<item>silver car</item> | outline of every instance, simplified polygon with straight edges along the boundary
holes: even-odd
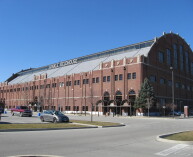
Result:
[[[41,112],[40,119],[43,123],[44,121],[56,123],[59,122],[69,122],[69,118],[61,112],[60,111],[50,110],[45,110],[45,112],[44,110],[42,114]]]

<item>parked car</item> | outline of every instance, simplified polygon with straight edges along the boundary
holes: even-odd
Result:
[[[42,114],[41,112],[40,119],[43,123],[44,121],[56,123],[59,122],[69,122],[69,118],[61,112],[60,111],[50,110],[45,110],[45,112],[44,110]]]
[[[12,108],[11,111],[12,116],[17,115],[18,115],[22,117],[23,116],[27,116],[32,117],[32,111],[26,106],[17,106],[16,108]]]
[[[179,112],[174,111],[174,116],[181,116],[182,113],[183,115],[183,113],[179,111]],[[171,117],[173,115],[173,111],[172,110],[169,114]]]

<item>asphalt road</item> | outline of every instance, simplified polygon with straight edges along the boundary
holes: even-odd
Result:
[[[74,156],[85,157],[87,156],[92,157],[105,156],[118,157],[157,157],[161,156],[174,157],[193,157],[193,145],[169,143],[161,142],[156,141],[156,136],[161,134],[165,134],[173,132],[183,131],[188,130],[193,130],[193,119],[172,119],[150,118],[145,118],[103,117],[97,117],[93,116],[94,120],[111,121],[125,123],[126,127],[110,128],[84,129],[72,130],[43,131],[14,132],[0,132],[0,157],[4,157],[18,155],[25,155],[29,154],[38,155],[56,155],[64,157],[76,157]],[[2,117],[3,122],[7,120],[8,122],[11,118],[12,123],[14,119],[19,121],[22,118],[24,122],[28,120],[28,117],[11,117],[7,116],[8,117]],[[90,119],[90,116],[77,116],[71,115],[70,118],[73,119]],[[33,117],[29,121],[39,122],[39,118]]]

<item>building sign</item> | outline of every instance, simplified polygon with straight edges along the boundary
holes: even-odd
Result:
[[[50,65],[49,68],[50,69],[61,67],[69,65],[75,64],[79,63],[77,61],[77,59],[71,59],[73,60],[64,61],[54,64]]]

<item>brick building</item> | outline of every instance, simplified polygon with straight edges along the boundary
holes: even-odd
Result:
[[[38,68],[23,70],[11,76],[7,81],[0,84],[0,101],[5,104],[8,108],[14,107],[20,105],[27,105],[31,106],[35,109],[58,109],[66,112],[81,113],[90,112],[92,107],[94,113],[99,114],[107,114],[105,113],[124,115],[129,115],[133,113],[133,108],[134,100],[137,95],[143,81],[145,77],[149,78],[153,86],[158,101],[154,108],[160,111],[164,106],[169,107],[172,102],[172,74],[171,67],[173,67],[174,78],[175,104],[175,110],[182,110],[184,105],[189,106],[189,108],[193,108],[193,55],[190,47],[183,38],[177,34],[171,33],[164,33],[161,37],[151,40],[109,50],[81,57]]]

